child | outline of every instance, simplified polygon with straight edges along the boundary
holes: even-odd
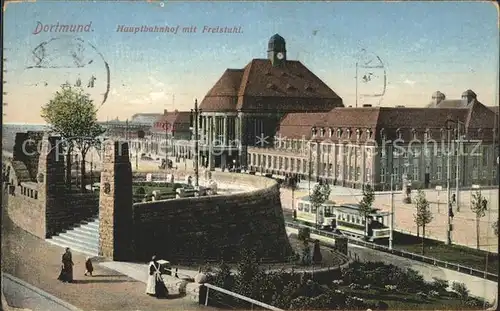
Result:
[[[92,262],[90,257],[87,257],[86,260],[85,264],[86,270],[84,275],[86,276],[88,275],[92,276],[93,271],[93,267]]]

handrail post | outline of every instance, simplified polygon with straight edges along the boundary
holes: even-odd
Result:
[[[209,287],[205,286],[207,290],[206,293],[205,302],[205,306],[208,306],[209,290],[210,290]]]

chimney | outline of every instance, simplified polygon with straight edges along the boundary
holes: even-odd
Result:
[[[363,107],[372,107],[372,105],[370,104],[363,104],[362,108]]]
[[[167,115],[168,113],[167,109],[164,109],[164,113],[162,114]]]
[[[445,94],[444,94],[439,91],[437,91],[432,94],[432,101],[431,103],[435,106],[436,106],[442,101],[446,99],[446,98]]]

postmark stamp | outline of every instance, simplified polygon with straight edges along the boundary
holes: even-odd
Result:
[[[31,86],[37,87],[41,87],[59,88],[61,84],[68,83],[77,87],[84,88],[86,92],[90,94],[97,103],[99,108],[106,102],[110,91],[111,77],[110,67],[103,54],[99,51],[95,45],[81,38],[67,35],[55,37],[40,42],[36,47],[31,50],[32,58],[25,70],[29,70],[31,75],[35,77]],[[47,81],[46,76],[53,77],[51,81]]]

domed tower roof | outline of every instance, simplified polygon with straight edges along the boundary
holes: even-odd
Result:
[[[446,99],[445,93],[444,95],[442,92],[438,91],[434,92],[432,95],[432,99],[439,99],[443,100]]]
[[[271,50],[278,47],[285,47],[286,43],[285,39],[278,34],[274,34],[269,40],[268,45],[268,49]]]
[[[469,97],[469,96],[473,98],[477,98],[476,92],[475,94],[472,90],[471,90],[470,89],[462,93],[462,97]]]

